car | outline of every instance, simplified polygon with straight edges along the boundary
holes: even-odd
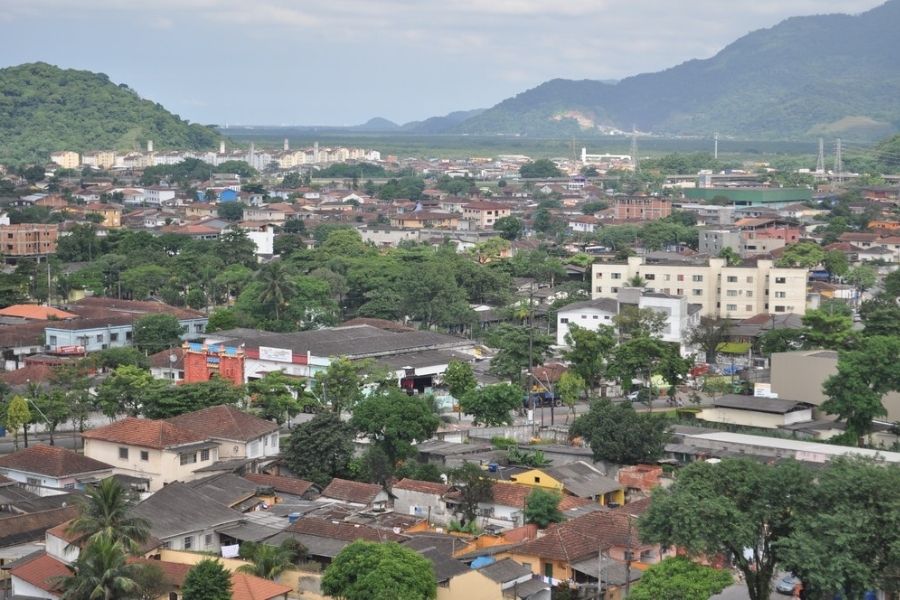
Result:
[[[641,402],[645,403],[648,402],[651,396],[651,392],[646,388],[641,388],[626,395],[626,397],[629,401],[634,402]]]
[[[791,574],[787,574],[777,582],[775,588],[778,593],[788,595],[793,594],[795,588],[802,580]]]
[[[549,392],[543,392],[541,393],[533,393],[523,399],[523,408],[528,409],[542,407],[558,407],[562,405],[561,399],[557,396]]]

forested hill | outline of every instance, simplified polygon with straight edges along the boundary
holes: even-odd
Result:
[[[900,129],[900,34],[900,0],[892,0],[861,15],[821,15],[788,19],[772,28],[755,31],[732,43],[710,59],[690,61],[661,72],[630,77],[614,84],[597,81],[552,80],[509,99],[455,127],[456,132],[478,134],[574,135],[601,131],[605,126],[630,131],[634,123],[639,130],[673,134],[708,135],[715,131],[742,137],[797,138],[822,135],[877,138]]]
[[[156,149],[172,148],[197,149],[214,148],[220,135],[212,128],[188,122],[169,112],[159,104],[142,98],[125,84],[114,84],[105,74],[59,68],[45,63],[32,63],[0,69],[0,162],[48,161],[50,152],[62,150],[83,151],[93,149],[131,150],[143,148],[148,140],[153,140]]]

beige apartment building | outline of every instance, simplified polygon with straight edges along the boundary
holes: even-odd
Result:
[[[464,219],[473,221],[479,229],[491,229],[498,219],[510,216],[511,212],[510,207],[501,203],[481,201],[482,202],[473,202],[463,205],[462,210]]]
[[[772,260],[758,260],[755,265],[728,267],[724,259],[712,258],[700,263],[683,260],[661,260],[649,262],[643,257],[629,257],[627,263],[594,263],[592,270],[592,298],[616,298],[620,288],[628,286],[631,279],[638,276],[646,282],[645,289],[668,294],[686,297],[689,303],[701,305],[701,316],[742,319],[761,314],[779,314],[783,313],[806,314],[806,289],[808,273],[806,269],[775,267]]]
[[[85,166],[90,166],[102,169],[110,169],[116,165],[117,156],[115,152],[111,151],[95,151],[84,153],[81,163]]]
[[[77,169],[80,164],[80,156],[77,152],[71,151],[60,151],[51,153],[50,158],[52,162],[65,169]]]

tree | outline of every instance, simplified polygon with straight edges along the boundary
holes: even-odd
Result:
[[[526,523],[536,524],[540,529],[544,529],[553,523],[563,522],[565,518],[562,512],[558,507],[562,497],[560,493],[552,490],[545,490],[541,488],[535,488],[526,498],[524,512],[524,516]]]
[[[279,547],[263,543],[251,543],[241,544],[241,557],[251,560],[251,564],[239,567],[237,571],[275,581],[285,571],[292,567],[296,559],[297,550],[284,542]]]
[[[228,380],[216,377],[209,380],[172,386],[163,381],[154,379],[155,385],[149,387],[143,397],[141,411],[145,417],[157,419],[172,417],[217,405],[234,405],[242,403],[245,398],[245,391],[244,386],[237,386]]]
[[[771,466],[748,459],[723,459],[720,463],[696,462],[684,468],[672,487],[654,490],[649,510],[638,520],[641,539],[648,543],[659,543],[665,546],[677,546],[692,556],[723,556],[744,575],[750,600],[768,600],[773,573],[781,558],[778,543],[792,534],[797,517],[805,511],[816,512],[810,503],[811,471],[794,461],[781,462]]]
[[[231,575],[219,560],[207,558],[195,564],[187,573],[182,588],[182,597],[186,600],[232,600],[232,590]]]
[[[853,322],[851,317],[844,313],[831,311],[824,309],[814,309],[806,312],[802,319],[804,330],[805,345],[810,348],[838,349],[845,346],[853,335]]]
[[[639,308],[633,305],[622,305],[617,315],[613,317],[613,321],[621,337],[625,339],[640,337],[659,337],[665,329],[668,317],[665,313],[649,308]]]
[[[523,371],[529,368],[530,357],[533,361],[532,365],[541,365],[550,353],[553,339],[537,330],[526,327],[502,324],[490,330],[486,338],[488,345],[499,350],[491,361],[490,371],[499,376],[507,378],[512,382],[520,382]]]
[[[129,365],[144,369],[149,369],[149,360],[147,356],[135,348],[131,347],[116,347],[104,349],[90,355],[90,359],[96,367],[103,369],[115,369],[120,366],[125,365]]]
[[[900,306],[895,299],[888,298],[884,293],[874,298],[863,302],[859,308],[859,316],[864,325],[863,336],[900,336]]]
[[[15,395],[9,402],[6,412],[5,426],[7,430],[12,431],[14,435],[14,446],[17,451],[19,449],[18,438],[18,433],[19,429],[23,429],[31,422],[32,416],[25,398],[19,395]]]
[[[645,336],[639,336],[621,343],[614,351],[610,364],[610,374],[614,375],[623,387],[630,388],[634,379],[641,379],[649,390],[652,386],[653,375],[660,375],[673,387],[679,384],[690,368],[690,362],[680,356],[678,345]]]
[[[443,382],[452,396],[459,401],[477,388],[477,382],[471,364],[458,360],[451,360],[443,375]]]
[[[137,500],[130,490],[126,489],[115,478],[106,478],[96,485],[89,487],[83,497],[79,499],[80,514],[67,525],[67,534],[74,537],[73,544],[91,543],[101,538],[121,545],[125,552],[133,554],[137,553],[142,545],[150,539],[150,523],[142,518],[131,516],[130,512]]]
[[[900,370],[896,367],[900,361],[900,338],[888,336],[871,336],[857,349],[840,351],[838,357],[837,372],[828,378],[823,385],[823,390],[827,398],[820,408],[846,422],[848,441],[859,443],[859,439],[870,432],[873,419],[887,414],[881,399],[887,392],[900,390]]]
[[[251,381],[247,386],[254,407],[262,418],[276,421],[279,425],[284,423],[300,412],[304,403],[294,396],[302,394],[302,384],[298,384],[279,371],[267,372],[262,378]],[[314,402],[314,398],[304,398],[307,404]]]
[[[718,253],[718,257],[726,260],[726,266],[738,266],[743,262],[740,256],[735,250],[730,247],[725,247]]]
[[[885,276],[883,281],[884,293],[888,298],[895,298],[900,297],[900,270],[896,270]]]
[[[131,365],[123,365],[116,368],[100,385],[97,390],[97,402],[101,410],[106,416],[113,418],[123,412],[131,416],[136,416],[142,413],[158,392],[170,387],[165,381],[154,379],[149,372]]]
[[[339,414],[344,410],[352,411],[356,404],[363,399],[362,389],[365,382],[365,375],[369,368],[369,365],[351,361],[343,356],[332,360],[326,370],[317,372],[314,377],[312,391],[324,406],[330,406],[333,412]]]
[[[800,349],[803,345],[804,337],[804,331],[799,329],[783,328],[766,330],[759,338],[759,347],[762,354],[769,356],[774,353],[791,351]]]
[[[392,468],[401,460],[413,455],[415,450],[411,444],[415,441],[424,441],[432,437],[441,421],[433,412],[429,402],[419,396],[411,396],[396,388],[389,388],[375,392],[356,405],[350,422],[355,430],[366,435],[378,446],[382,449],[389,460]]]
[[[353,447],[354,432],[350,425],[342,421],[337,413],[319,413],[311,420],[296,427],[291,434],[283,451],[284,460],[291,472],[298,477],[311,481],[324,488],[333,478],[346,475],[350,461],[353,455]]]
[[[839,591],[843,598],[862,598],[867,590],[882,589],[889,596],[900,588],[900,505],[895,501],[900,495],[900,467],[857,458],[840,457],[828,462],[817,474],[812,493],[815,499],[815,510],[798,513],[794,530],[777,544],[782,567],[790,570],[801,579],[808,598],[834,598]]]
[[[50,445],[55,445],[55,433],[58,426],[69,419],[71,412],[71,401],[63,390],[52,388],[45,392],[37,394],[32,398],[39,415],[46,425],[50,436]]]
[[[583,438],[590,445],[595,461],[603,460],[620,464],[636,464],[658,460],[662,456],[664,448],[670,437],[668,425],[664,417],[637,413],[629,403],[614,404],[609,399],[596,399],[591,404],[589,411],[576,419],[570,429],[570,436]]]
[[[72,575],[61,580],[62,596],[63,600],[115,600],[138,597],[141,592],[138,584],[140,565],[126,562],[127,554],[122,543],[101,535],[89,543],[81,550],[77,559],[68,567]]]
[[[256,299],[259,303],[273,309],[276,320],[280,320],[282,311],[291,298],[293,290],[287,280],[287,275],[282,261],[275,261],[265,266],[257,275],[257,281],[262,284]]]
[[[422,555],[395,542],[377,543],[358,540],[344,548],[326,569],[321,580],[322,593],[346,600],[433,600],[437,594],[437,586],[431,562]]]
[[[522,165],[519,170],[520,177],[525,178],[534,178],[538,179],[555,178],[563,177],[564,173],[558,168],[554,162],[548,159],[540,159]]]
[[[849,264],[845,253],[838,250],[830,250],[825,253],[821,263],[822,265],[832,278],[845,276],[849,268]]]
[[[493,497],[493,481],[485,476],[483,470],[475,464],[466,462],[460,467],[449,472],[448,477],[451,482],[459,488],[460,498],[460,508],[467,522],[476,519],[479,503],[490,502]]]
[[[706,363],[712,364],[716,363],[718,349],[721,344],[727,341],[731,328],[731,322],[725,319],[715,319],[703,317],[697,326],[693,328],[689,331],[685,341],[687,345],[697,347],[703,352]]]
[[[615,332],[612,327],[600,326],[594,331],[571,324],[566,338],[566,342],[569,348],[564,354],[564,358],[571,363],[573,371],[581,377],[590,390],[594,390],[599,387],[605,374],[608,360],[611,352],[616,344]]]
[[[134,324],[133,341],[135,347],[149,354],[154,354],[175,346],[180,345],[180,337],[183,333],[183,328],[174,315],[160,313],[143,316],[137,319]]]
[[[244,206],[241,202],[221,202],[216,206],[217,214],[219,217],[228,221],[235,222],[242,220],[243,216]]]
[[[871,265],[863,264],[855,267],[849,268],[846,274],[846,278],[847,282],[855,286],[861,293],[873,287],[877,280],[877,274],[875,270]]]
[[[560,377],[556,387],[556,391],[562,401],[572,412],[573,418],[576,415],[575,408],[577,402],[584,394],[586,389],[586,385],[583,379],[578,374],[570,370],[563,373]]]
[[[631,589],[629,596],[630,600],[707,600],[712,596],[720,592],[733,583],[732,575],[726,570],[713,568],[695,563],[684,557],[677,556],[667,558],[643,571],[641,578]]]
[[[483,387],[465,395],[460,400],[461,411],[473,416],[473,425],[495,426],[512,424],[513,420],[512,411],[519,409],[522,404],[523,392],[519,387],[506,383],[502,383]]]
[[[782,257],[775,263],[779,267],[796,267],[810,269],[820,264],[825,257],[825,251],[817,244],[813,242],[800,242],[786,247]]]
[[[518,218],[511,216],[507,216],[496,220],[493,226],[494,231],[498,232],[503,239],[511,241],[518,239],[522,232],[523,227],[522,223]]]

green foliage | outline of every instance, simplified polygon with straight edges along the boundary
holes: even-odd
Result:
[[[533,365],[541,365],[550,354],[553,339],[539,330],[507,324],[501,324],[490,331],[486,337],[488,345],[498,350],[491,362],[490,372],[508,379],[512,382],[519,382],[523,371],[529,368],[529,360],[533,360]]]
[[[726,266],[737,266],[741,264],[742,260],[739,254],[734,250],[730,247],[725,247],[719,252],[718,257],[726,260]]]
[[[65,149],[79,151],[102,148],[129,150],[152,139],[159,148],[202,149],[213,147],[220,137],[214,129],[185,121],[151,101],[141,99],[137,93],[123,84],[115,85],[105,74],[63,69],[44,63],[30,63],[0,70],[0,87],[4,92],[0,105],[0,139],[5,140],[0,155],[0,162],[46,161],[50,152]]]
[[[370,370],[370,364],[351,361],[344,357],[339,357],[332,360],[326,369],[315,374],[312,384],[313,392],[323,405],[330,406],[333,412],[339,414],[345,410],[352,411],[363,398],[362,387]]]
[[[80,511],[79,515],[67,525],[66,533],[73,538],[76,545],[83,543],[92,543],[102,539],[121,544],[124,551],[134,554],[138,553],[142,544],[150,540],[150,523],[144,519],[132,516],[130,512],[139,499],[132,492],[124,487],[115,478],[108,478],[95,485],[88,487],[84,496],[78,500]]]
[[[217,173],[222,173],[235,174],[244,179],[255,177],[259,174],[257,170],[251,166],[246,161],[238,160],[229,160],[218,164],[215,168]]]
[[[523,227],[522,223],[518,218],[511,216],[507,216],[496,220],[493,226],[494,231],[498,232],[500,236],[507,240],[512,241],[516,240],[521,235]]]
[[[242,544],[240,548],[241,557],[250,560],[252,564],[240,566],[237,571],[270,580],[277,580],[280,575],[294,565],[298,559],[305,557],[306,551],[302,544],[292,545],[287,542],[293,541],[289,538],[277,546],[262,543],[258,544],[250,542]]]
[[[104,349],[90,355],[90,359],[97,367],[105,369],[115,369],[123,365],[129,365],[143,369],[149,369],[149,361],[147,356],[138,350],[132,347],[117,347]]]
[[[780,328],[766,331],[760,336],[759,340],[760,352],[767,356],[779,352],[786,352],[799,349],[803,346],[804,336],[804,331],[799,329]]]
[[[302,410],[305,406],[311,406],[318,404],[313,397],[304,394],[303,384],[299,384],[279,371],[273,371],[267,373],[261,378],[252,381],[247,384],[248,392],[251,397],[253,406],[261,417],[268,420],[274,420],[279,424],[283,424]]]
[[[316,178],[343,178],[347,179],[358,178],[384,178],[387,174],[385,170],[382,166],[373,163],[363,162],[357,163],[335,163],[314,173]]]
[[[683,469],[674,485],[668,489],[657,488],[653,493],[650,509],[640,518],[639,527],[642,540],[667,546],[677,546],[693,556],[723,556],[743,573],[751,600],[765,600],[769,599],[771,580],[776,566],[782,558],[777,545],[793,533],[797,518],[806,511],[815,513],[811,504],[812,472],[798,463],[790,461],[771,466],[747,459],[724,459],[719,463],[696,462]]]
[[[609,326],[600,326],[595,332],[572,324],[566,337],[566,342],[569,348],[564,354],[564,358],[571,363],[573,371],[582,378],[589,389],[594,390],[600,385],[606,371],[608,360],[613,349],[616,345],[615,331]]]
[[[584,394],[587,387],[584,380],[575,371],[566,371],[560,377],[556,387],[556,391],[563,403],[565,405],[571,409],[573,416],[575,415],[575,406],[577,402]]]
[[[185,600],[230,600],[232,596],[232,589],[231,576],[219,560],[208,558],[200,561],[189,570],[185,578],[182,588],[182,595]]]
[[[664,598],[668,600],[706,600],[731,585],[733,580],[731,574],[727,571],[697,564],[683,557],[669,557],[643,571],[641,579],[632,587],[629,597],[633,600],[658,600]]]
[[[296,476],[313,482],[324,487],[335,477],[346,476],[353,453],[353,443],[354,435],[353,428],[334,413],[319,413],[312,420],[295,427],[282,452],[287,466]]]
[[[477,514],[479,503],[492,501],[493,495],[493,481],[485,476],[481,468],[475,464],[466,462],[460,467],[449,473],[449,480],[460,490],[460,509],[467,521],[473,521]]]
[[[180,345],[180,339],[183,329],[177,318],[171,314],[159,313],[141,316],[134,322],[133,331],[133,344],[140,350],[152,354]]]
[[[513,420],[512,412],[521,408],[523,393],[521,388],[507,383],[502,383],[483,387],[465,394],[460,400],[460,407],[463,412],[473,417],[473,425],[495,426],[512,424]]]
[[[242,220],[245,206],[240,202],[224,202],[218,204],[216,208],[219,217],[228,221],[235,222]]]
[[[31,422],[32,416],[26,399],[22,396],[16,395],[10,400],[6,409],[5,428],[15,434],[15,447],[18,451],[18,431],[26,426]]]
[[[841,312],[835,312],[824,309],[814,309],[806,312],[802,319],[806,347],[814,348],[837,349],[846,345],[853,335],[852,327],[853,323],[851,316]]]
[[[437,594],[437,587],[431,562],[426,558],[411,549],[405,548],[394,542],[380,543],[356,541],[343,549],[324,572],[321,583],[323,593],[346,600],[433,600]]]
[[[452,396],[458,400],[464,397],[475,390],[477,386],[477,382],[471,364],[458,360],[451,360],[443,375],[443,382]]]
[[[138,584],[140,565],[126,562],[127,556],[122,543],[105,537],[98,537],[81,549],[78,558],[68,567],[72,575],[61,580],[59,584],[63,592],[62,596],[68,600],[84,600],[137,598],[142,591]]]
[[[399,461],[414,455],[415,450],[412,444],[416,441],[425,441],[433,436],[440,422],[439,418],[433,413],[429,402],[421,397],[408,395],[404,391],[393,387],[375,392],[358,403],[354,409],[351,424],[357,431],[368,436],[376,446],[380,447],[388,458],[392,470]]]
[[[863,336],[889,336],[900,337],[900,304],[886,296],[885,293],[872,299],[864,301],[859,308],[859,315],[864,325]]]
[[[522,165],[519,170],[520,177],[525,178],[554,178],[563,177],[564,173],[558,168],[554,162],[548,159],[538,159],[538,160]]]
[[[563,521],[565,517],[558,507],[562,497],[560,493],[554,491],[535,488],[526,498],[524,516],[526,523],[536,524],[539,528],[544,529],[553,523],[558,523]]]
[[[884,293],[887,297],[892,298],[900,297],[900,270],[896,270],[886,276],[883,281]]]
[[[451,519],[447,528],[450,533],[462,533],[474,536],[480,535],[482,531],[476,520],[471,520],[464,524],[454,519]]]
[[[144,400],[142,411],[147,418],[167,418],[194,411],[218,405],[235,405],[240,403],[244,400],[245,392],[243,386],[235,386],[230,381],[219,378],[213,378],[206,381],[170,386],[165,384],[151,387]]]
[[[822,263],[826,255],[825,251],[817,244],[813,242],[800,242],[786,247],[782,256],[776,262],[776,266],[781,267],[794,267],[810,269]]]
[[[597,399],[592,402],[589,411],[576,419],[570,429],[570,436],[583,438],[590,446],[595,460],[603,460],[620,464],[636,464],[658,460],[662,456],[664,448],[670,437],[668,424],[664,417],[637,413],[629,403],[614,404],[607,399]]]

